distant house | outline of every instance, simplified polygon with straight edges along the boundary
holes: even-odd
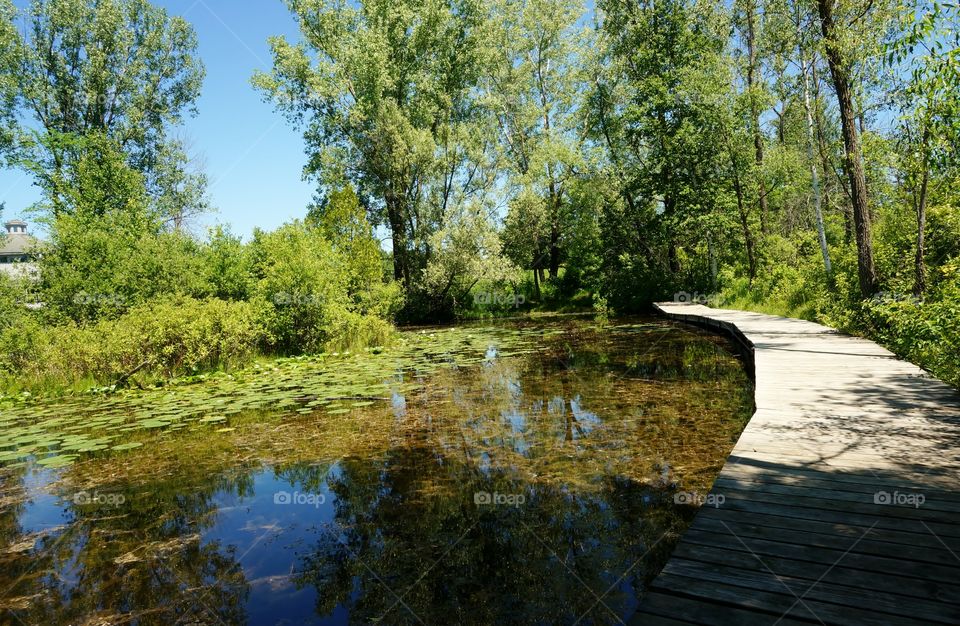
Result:
[[[35,261],[38,241],[27,233],[27,223],[20,220],[12,220],[3,224],[6,230],[5,234],[0,235],[0,271],[14,278],[25,278],[36,280],[40,274]]]

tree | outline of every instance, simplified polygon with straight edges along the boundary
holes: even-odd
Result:
[[[581,100],[585,85],[586,53],[590,43],[589,32],[577,23],[582,19],[582,5],[571,0],[503,0],[493,4],[491,20],[497,25],[497,61],[494,70],[486,81],[490,107],[496,115],[501,144],[516,193],[527,198],[510,204],[511,210],[531,213],[508,218],[527,225],[540,224],[542,228],[530,231],[526,236],[534,239],[533,256],[523,262],[538,271],[546,264],[552,278],[557,277],[563,253],[563,242],[571,213],[569,191],[578,166],[582,169],[584,140]]]
[[[392,309],[397,302],[396,294],[386,295],[384,290],[390,288],[385,285],[384,256],[353,187],[347,186],[332,191],[310,206],[305,223],[319,230],[323,236],[344,259],[344,271],[348,273],[347,286],[348,292],[357,303],[372,303],[376,301],[387,303],[387,308],[378,312],[387,317],[396,312]]]
[[[46,190],[53,210],[58,213],[64,205],[51,186],[83,154],[74,151],[70,138],[96,134],[110,138],[120,149],[129,165],[144,176],[146,187],[162,206],[170,201],[182,180],[169,174],[182,156],[179,146],[169,140],[169,129],[193,111],[205,71],[197,56],[197,38],[191,26],[181,18],[171,16],[146,0],[35,0],[23,14],[29,22],[28,34],[21,34],[12,24],[17,15],[9,0],[0,0],[0,16],[4,37],[0,57],[12,72],[0,79],[0,99],[11,99],[19,116],[12,129],[16,163],[27,164],[40,186]]]
[[[925,232],[931,184],[937,182],[936,173],[946,171],[958,164],[960,135],[960,13],[954,5],[918,0],[903,8],[899,33],[889,44],[887,61],[896,76],[904,76],[894,85],[894,96],[901,115],[899,129],[903,177],[916,218],[916,238],[913,294],[920,298],[927,289],[927,275],[925,259]]]
[[[481,114],[471,94],[484,70],[482,4],[477,0],[364,0],[354,5],[338,0],[292,0],[289,5],[300,25],[304,42],[293,46],[282,37],[270,38],[274,66],[271,74],[257,73],[253,81],[291,120],[302,126],[310,155],[305,174],[335,187],[351,181],[361,197],[368,198],[374,225],[386,224],[391,234],[395,278],[410,289],[431,256],[429,237],[437,229],[448,206],[465,201],[483,188],[482,156],[484,140],[471,130]]]
[[[763,176],[764,154],[764,138],[760,120],[761,116],[761,106],[764,94],[764,88],[758,52],[758,32],[760,28],[757,23],[762,14],[758,15],[757,0],[741,0],[735,4],[735,24],[740,32],[740,36],[746,49],[746,56],[744,72],[746,94],[749,105],[750,125],[754,150],[755,163],[758,171],[757,180],[761,230],[765,236],[769,231],[768,216],[768,202],[766,184]]]
[[[6,157],[14,144],[14,137],[16,125],[17,87],[16,72],[16,48],[14,44],[17,36],[14,20],[16,9],[9,0],[2,0],[0,4],[0,158]]]
[[[130,308],[162,294],[190,293],[198,289],[196,282],[201,275],[194,242],[178,233],[163,232],[164,218],[149,201],[143,175],[128,164],[125,155],[114,141],[102,135],[91,134],[82,139],[69,135],[56,138],[76,156],[49,180],[46,203],[58,203],[59,211],[48,211],[46,222],[50,231],[50,240],[40,260],[43,297],[52,312],[80,321],[119,316]]]
[[[817,0],[817,4],[824,47],[839,107],[845,155],[844,168],[848,178],[858,254],[858,274],[861,296],[868,299],[880,289],[874,262],[870,215],[859,133],[856,123],[856,112],[853,100],[853,65],[849,55],[850,47],[846,40],[845,24],[838,21],[837,9],[839,0]],[[848,16],[841,13],[840,19],[845,20]],[[863,11],[870,10],[868,5]]]
[[[203,258],[202,265],[204,276],[203,295],[226,300],[247,300],[251,294],[251,283],[252,257],[249,247],[245,245],[239,237],[230,232],[229,227],[217,226],[209,230],[209,239],[202,251]]]
[[[641,248],[646,254],[650,272],[663,275],[664,271],[675,281],[680,280],[682,242],[694,245],[703,241],[702,218],[723,203],[717,191],[727,185],[722,173],[726,171],[729,153],[724,143],[723,104],[730,98],[730,77],[724,57],[728,16],[714,6],[679,0],[633,3],[603,2],[598,5],[604,12],[603,30],[611,59],[613,82],[598,89],[596,123],[602,136],[611,149],[611,159],[619,165],[627,212],[611,232],[627,228],[655,231],[666,248],[666,255],[658,254],[647,234]],[[611,254],[620,255],[631,253],[618,246]],[[622,94],[622,101],[612,100],[612,94]],[[610,136],[616,131],[620,138]]]

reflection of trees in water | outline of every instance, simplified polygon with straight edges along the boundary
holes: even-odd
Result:
[[[690,511],[672,506],[670,485],[654,481],[644,485],[619,474],[608,461],[590,465],[595,446],[618,445],[616,428],[591,440],[591,430],[601,422],[608,425],[639,398],[624,393],[631,354],[608,342],[564,359],[551,352],[522,359],[499,359],[474,370],[436,372],[427,391],[406,399],[406,414],[394,448],[379,462],[348,458],[328,484],[336,499],[335,525],[317,528],[314,549],[297,564],[297,585],[317,588],[317,614],[330,615],[338,605],[346,605],[354,622],[424,623],[573,623],[586,613],[585,623],[613,623],[630,612],[635,598],[668,557],[678,535],[689,521]],[[717,348],[713,345],[692,353],[678,345],[659,375],[681,383],[697,362],[716,373]],[[474,493],[524,494],[523,506],[476,506]],[[632,462],[658,468],[660,460],[638,446],[625,456]],[[590,411],[594,404],[606,409],[601,418]],[[677,384],[674,393],[689,390],[688,384]],[[540,480],[543,469],[552,473],[551,480]]]
[[[34,549],[5,557],[0,578],[0,597],[14,623],[35,624],[85,623],[96,616],[108,624],[120,619],[140,624],[203,623],[243,623],[248,587],[233,549],[216,542],[201,543],[200,534],[212,525],[216,515],[214,495],[225,492],[241,495],[253,492],[250,472],[239,472],[232,475],[184,477],[151,482],[147,487],[99,486],[95,493],[124,498],[123,504],[75,504],[72,493],[63,496],[63,505],[69,508],[73,518],[66,528],[37,544]],[[17,511],[2,511],[5,544],[17,543],[16,531],[10,537],[8,515],[15,518],[23,513],[23,506]]]
[[[306,456],[289,454],[286,459],[334,459],[352,449],[357,456],[332,464],[278,463],[275,476],[310,494],[330,489],[335,523],[317,527],[310,551],[295,564],[298,586],[317,589],[317,614],[329,615],[342,604],[356,623],[382,618],[388,623],[573,623],[586,612],[584,623],[607,623],[629,614],[636,595],[665,560],[690,511],[672,506],[670,479],[656,480],[666,467],[682,467],[680,479],[723,461],[738,412],[748,405],[737,393],[750,394],[741,370],[715,345],[672,331],[653,352],[638,346],[638,336],[584,334],[547,339],[548,349],[519,358],[498,358],[474,368],[440,370],[422,381],[422,389],[389,406],[376,405],[350,415],[368,434],[320,437]],[[251,495],[253,467],[222,473],[237,464],[233,448],[194,466],[181,462],[169,473],[138,481],[139,487],[102,485],[104,469],[74,467],[66,472],[65,483],[100,484],[98,492],[124,496],[123,506],[77,505],[64,496],[73,522],[25,551],[0,554],[0,602],[18,597],[22,606],[1,603],[0,623],[75,623],[124,615],[140,623],[243,623],[252,591],[242,572],[242,556],[225,544],[198,540],[216,518],[215,495]],[[0,546],[15,546],[29,536],[21,523],[26,506],[16,499],[0,504]],[[477,491],[524,496],[523,506],[476,506]],[[0,477],[3,495],[22,492],[23,468]],[[328,415],[324,423],[336,434],[337,423]],[[344,442],[348,436],[362,441],[353,448]],[[283,436],[296,437],[295,425]]]
[[[438,454],[431,447],[397,448],[379,462],[355,459],[343,461],[328,487],[337,495],[335,525],[316,529],[316,542],[310,554],[302,558],[296,569],[297,586],[314,586],[318,593],[317,614],[329,615],[340,603],[350,608],[351,621],[359,623],[381,618],[387,623],[573,623],[588,611],[587,623],[612,623],[618,621],[605,605],[622,615],[628,612],[639,588],[667,554],[681,519],[660,493],[628,481],[608,480],[594,496],[576,497],[557,488],[520,483],[506,471],[480,477],[470,465]],[[473,496],[478,491],[523,495],[526,500],[522,506],[477,506]],[[445,497],[423,495],[443,491]],[[623,574],[623,580],[604,596]]]

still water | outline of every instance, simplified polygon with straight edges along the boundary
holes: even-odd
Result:
[[[626,621],[696,511],[677,494],[706,494],[750,414],[752,392],[742,366],[726,339],[659,320],[633,319],[598,325],[589,319],[567,319],[407,332],[400,348],[255,368],[235,377],[195,382],[184,389],[137,391],[122,399],[96,396],[39,407],[5,408],[0,420],[16,437],[0,442],[12,461],[0,468],[0,624],[614,624]]]

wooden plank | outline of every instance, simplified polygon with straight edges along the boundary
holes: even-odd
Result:
[[[855,536],[846,536],[836,533],[835,527],[829,525],[825,532],[807,532],[811,530],[788,529],[757,524],[739,518],[726,521],[699,514],[687,532],[692,534],[699,530],[706,532],[716,542],[723,545],[726,537],[731,535],[744,541],[758,551],[763,550],[765,545],[777,546],[775,554],[791,555],[791,549],[809,550],[808,557],[816,560],[820,549],[830,550],[830,554],[847,553],[845,559],[863,557],[868,562],[873,557],[900,563],[916,563],[919,567],[944,566],[948,572],[960,567],[960,562],[953,555],[934,540],[930,546],[905,543],[894,543],[873,539],[876,532],[872,530],[868,538],[861,538],[862,530]],[[938,568],[924,570],[931,580],[942,580]],[[960,580],[960,573],[955,573],[951,581]],[[861,565],[865,570],[871,567]]]
[[[788,556],[771,555],[770,552],[782,552],[769,544],[761,551],[754,550],[757,541],[749,540],[742,543],[735,541],[720,546],[719,535],[684,537],[685,541],[674,550],[674,557],[747,569],[755,569],[759,566],[779,575],[891,594],[896,597],[905,596],[918,600],[960,605],[960,586],[956,585],[960,569],[942,568],[941,575],[948,571],[947,581],[922,578],[922,568],[932,566],[887,559],[887,564],[876,560],[870,561],[857,555],[851,556],[839,551],[820,551],[820,558],[794,549]],[[871,569],[859,569],[855,565],[863,565],[866,560]],[[888,566],[885,571],[876,571],[884,565]]]
[[[682,590],[684,595],[714,602],[718,612],[722,612],[729,606],[757,611],[758,619],[748,624],[777,625],[781,616],[812,623],[832,625],[862,624],[866,626],[929,626],[929,621],[877,613],[869,608],[852,607],[823,602],[816,599],[804,598],[800,601],[785,588],[782,593],[733,585],[734,580],[715,580],[697,575],[692,577],[662,572],[653,583],[653,589],[658,591],[675,589]]]
[[[747,351],[755,387],[755,412],[710,491],[726,498],[719,508],[703,507],[640,605],[634,624],[652,616],[708,624],[774,624],[784,612],[800,623],[885,624],[960,623],[960,393],[867,339],[850,337],[811,322],[749,312],[665,303],[656,306],[665,316],[731,334]],[[886,503],[874,499],[880,491],[903,498],[922,496],[923,502]]]
[[[771,623],[781,616],[775,613],[768,613],[729,606],[725,606],[718,610],[718,605],[712,602],[690,598],[678,595],[672,595],[651,591],[644,595],[643,602],[647,613],[640,617],[636,617],[628,623],[638,625],[647,624],[650,617],[671,617],[688,620],[693,623],[711,626],[727,626],[733,624],[757,624],[767,620]],[[806,626],[812,622],[783,618],[778,622],[779,626]]]
[[[750,498],[748,494],[762,494],[761,500],[775,502],[796,502],[797,504],[861,512],[868,515],[937,521],[950,523],[957,518],[960,511],[960,503],[955,502],[937,501],[934,494],[929,494],[919,489],[903,490],[879,486],[871,491],[850,492],[810,485],[798,486],[746,481],[728,477],[725,472],[714,483],[711,492],[739,495]],[[918,498],[915,505],[892,504],[893,493],[906,496],[923,497],[922,503]],[[884,494],[890,495],[891,504],[876,503],[877,498],[885,498]]]
[[[673,556],[662,573],[696,578],[701,580],[743,587],[747,589],[773,593],[786,592],[792,599],[802,598],[802,602],[817,601],[844,609],[855,609],[868,608],[878,617],[887,622],[892,619],[914,621],[919,619],[921,623],[934,623],[955,624],[960,623],[960,606],[930,603],[883,593],[865,591],[851,587],[844,587],[806,579],[777,575],[764,569],[748,569],[689,560]],[[820,610],[813,607],[813,612],[819,616]]]
[[[899,482],[891,482],[875,478],[873,483],[854,480],[837,480],[834,473],[813,471],[805,472],[794,470],[776,473],[752,469],[748,466],[729,464],[723,468],[724,478],[749,483],[791,486],[804,486],[846,493],[875,494],[880,488],[904,491],[910,491],[918,489],[914,483],[909,485]],[[928,496],[926,505],[940,503],[960,504],[960,493],[926,489],[925,492]]]
[[[785,534],[800,532],[819,533],[823,536],[834,536],[847,543],[846,550],[855,540],[866,541],[873,540],[895,549],[905,550],[914,547],[922,547],[947,553],[943,560],[951,563],[957,560],[950,552],[960,548],[951,538],[940,538],[930,533],[925,534],[867,527],[841,522],[825,522],[778,515],[773,513],[717,509],[700,510],[693,524],[700,522],[701,518],[718,520],[728,523],[738,523],[757,524]]]
[[[960,549],[960,524],[948,521],[935,521],[928,516],[919,516],[915,518],[882,516],[867,512],[861,512],[861,507],[850,504],[845,507],[838,506],[831,508],[830,503],[812,498],[807,498],[800,502],[779,501],[758,492],[741,492],[728,490],[724,493],[726,500],[721,507],[727,510],[733,510],[766,513],[799,519],[853,524],[866,528],[876,528],[909,532],[920,534],[933,533],[953,549]],[[886,508],[876,505],[869,505],[881,509]]]

